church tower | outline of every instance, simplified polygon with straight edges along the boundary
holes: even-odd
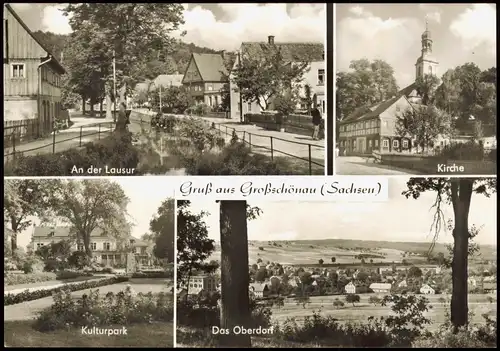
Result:
[[[421,56],[417,60],[416,65],[416,79],[425,75],[428,74],[438,75],[438,71],[437,73],[439,63],[437,61],[432,55],[432,48],[433,42],[432,38],[431,33],[428,29],[428,23],[426,19],[426,29],[421,37],[421,46],[422,44],[421,52]]]

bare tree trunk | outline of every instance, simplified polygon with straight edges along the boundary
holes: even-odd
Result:
[[[451,321],[456,333],[459,328],[468,325],[468,292],[467,288],[468,270],[468,247],[469,233],[468,218],[473,188],[474,179],[465,178],[451,180],[451,194],[454,213],[454,228],[453,232],[454,240],[452,271],[452,289],[451,312]]]
[[[220,201],[221,256],[221,328],[230,330],[228,335],[220,335],[219,340],[220,347],[251,347],[251,340],[250,335],[233,333],[233,327],[242,327],[246,328],[250,326],[249,289],[248,248],[247,228],[246,205],[246,201]]]
[[[107,119],[111,119],[115,117],[113,117],[112,108],[112,103],[111,90],[108,86],[107,88],[106,95],[106,117]]]
[[[103,100],[101,97],[100,101],[99,110],[99,117],[102,117],[103,111]]]
[[[10,240],[11,242],[11,254],[14,258],[15,255],[15,251],[17,250],[17,234],[16,232],[12,232]]]
[[[86,255],[90,258],[92,257],[92,251],[90,245],[90,234],[86,235],[85,233],[82,235],[84,247]]]
[[[86,111],[86,96],[84,95],[81,96],[82,102],[82,114],[85,115]]]

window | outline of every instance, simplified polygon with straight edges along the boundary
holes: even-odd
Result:
[[[213,85],[214,84],[210,83],[208,84],[207,85],[207,90],[209,91],[213,91]]]
[[[393,140],[393,144],[392,142],[393,148],[398,148],[399,146],[399,141],[397,140]]]
[[[105,242],[103,245],[104,249],[104,250],[109,251],[111,250],[111,246],[110,243]]]
[[[209,106],[212,106],[212,96],[209,96]]]
[[[218,100],[218,96],[216,96],[218,95],[214,96],[214,106],[218,106],[219,105]]]
[[[26,78],[25,73],[25,65],[21,63],[15,63],[11,65],[11,78]]]
[[[251,112],[252,108],[252,106],[251,102],[248,102],[247,105],[247,109],[248,107],[247,111],[250,112]]]
[[[403,140],[402,143],[403,148],[408,148],[408,140]]]
[[[376,139],[375,142],[375,147],[378,147],[379,145],[379,140]]]
[[[325,71],[324,69],[318,69],[318,85],[324,85]]]
[[[37,249],[42,248],[40,247],[44,246],[44,243],[37,243]]]
[[[429,74],[433,74],[433,70],[432,66],[429,66],[429,70],[428,68]]]
[[[78,244],[77,247],[77,251],[84,251],[84,247],[83,244]]]
[[[325,114],[326,110],[326,105],[324,99],[322,102],[322,114]]]
[[[91,242],[91,249],[93,250],[97,250],[97,245],[94,241],[92,244]]]
[[[372,145],[372,140],[368,140],[368,145],[371,149]]]
[[[389,141],[386,139],[384,139],[383,142],[383,146],[384,148],[388,148],[389,146]]]

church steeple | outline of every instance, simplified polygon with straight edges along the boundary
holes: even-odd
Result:
[[[432,54],[433,46],[433,42],[432,37],[427,18],[426,19],[425,26],[425,30],[421,36],[421,54],[416,63],[416,79],[425,77],[423,75],[430,74],[437,75],[437,69],[439,64],[436,59],[433,58]]]

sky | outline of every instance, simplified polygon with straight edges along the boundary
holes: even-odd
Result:
[[[112,180],[120,185],[130,201],[128,206],[127,211],[130,216],[129,220],[135,225],[132,228],[132,236],[139,238],[144,234],[149,232],[149,222],[156,213],[162,202],[167,199],[173,197],[176,184],[164,177],[117,177]],[[18,245],[24,247],[30,244],[33,227],[30,227],[18,235]],[[37,220],[33,218],[34,222],[38,224]]]
[[[433,54],[439,63],[438,72],[442,75],[447,70],[469,62],[474,62],[483,70],[496,65],[496,5],[492,4],[343,4],[336,5],[336,71],[346,71],[351,60],[364,58],[371,59],[381,59],[392,65],[398,85],[403,88],[415,80],[415,64],[421,49],[421,35],[425,29],[426,17],[433,40]]]
[[[326,22],[325,5],[309,3],[299,4],[225,4],[199,4],[193,3],[184,5],[184,15],[185,23],[182,29],[188,32],[181,40],[217,50],[234,50],[238,49],[242,41],[267,41],[268,35],[275,35],[275,42],[298,42],[303,41],[324,42],[326,37]],[[12,5],[26,24],[34,31],[39,30],[49,31],[60,34],[67,34],[71,32],[67,17],[63,16],[59,9],[64,7],[64,4],[54,4],[19,3]]]
[[[249,205],[261,208],[262,214],[257,219],[248,222],[248,239],[257,241],[280,240],[306,240],[339,239],[366,240],[403,242],[431,242],[429,231],[434,212],[431,207],[435,199],[435,193],[424,193],[418,200],[407,199],[401,194],[406,188],[406,178],[390,178],[389,189],[389,201],[374,203],[348,203],[291,201],[285,202],[275,202],[249,201]],[[482,195],[473,195],[469,220],[470,225],[483,226],[475,241],[484,245],[496,245],[497,232],[496,227],[496,195],[488,199]],[[203,210],[211,214],[204,219],[209,228],[209,237],[218,241],[220,237],[219,224],[219,205],[213,201],[191,201],[191,211],[197,213]],[[452,234],[444,231],[437,242],[448,243],[452,242]],[[453,210],[447,205],[444,211],[446,219],[453,218]]]

